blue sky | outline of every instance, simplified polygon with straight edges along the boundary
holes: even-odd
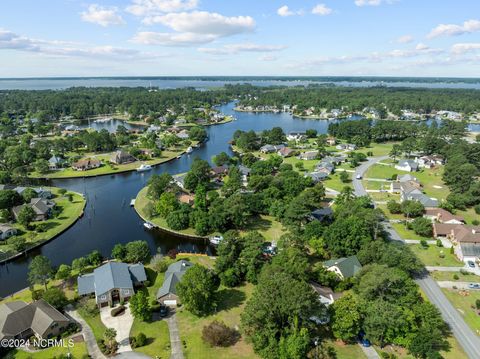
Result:
[[[281,0],[91,0],[1,0],[0,5],[0,77],[63,76],[212,75],[304,75],[447,76],[480,77],[480,2],[473,0]]]

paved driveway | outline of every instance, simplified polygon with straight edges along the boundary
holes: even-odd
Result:
[[[114,317],[111,316],[111,312],[112,308],[106,307],[101,308],[100,312],[100,316],[103,323],[107,328],[112,328],[116,330],[117,334],[116,339],[119,345],[117,353],[128,352],[132,351],[129,341],[129,336],[131,328],[133,324],[134,319],[131,313],[128,302],[125,306],[126,308],[125,312],[121,315]]]

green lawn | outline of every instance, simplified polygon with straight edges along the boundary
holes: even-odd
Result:
[[[219,291],[220,300],[217,314],[201,317],[197,317],[181,307],[177,311],[177,320],[181,338],[185,342],[184,351],[185,358],[190,359],[208,359],[212,358],[219,359],[249,359],[258,358],[250,344],[246,342],[243,337],[233,346],[225,348],[211,347],[203,342],[201,335],[203,327],[216,319],[224,322],[231,327],[235,327],[240,325],[240,313],[242,312],[246,302],[251,295],[253,290],[253,285],[248,284],[235,288],[229,288],[221,287]]]
[[[362,182],[366,190],[389,190],[390,188],[390,184],[389,182],[373,181],[363,180]]]
[[[465,220],[467,224],[472,224],[472,221],[475,220],[480,220],[480,216],[477,214],[475,212],[474,208],[469,208],[465,211],[457,210],[455,214],[463,217]]]
[[[389,142],[385,143],[372,143],[369,147],[361,148],[355,151],[355,152],[359,152],[364,153],[373,152],[373,156],[378,157],[376,156],[381,156],[388,155],[390,152],[392,148],[393,144],[397,143],[398,145],[398,142]]]
[[[141,332],[145,334],[147,338],[147,344],[141,347],[135,348],[134,351],[142,353],[153,358],[157,357],[163,359],[168,359],[171,353],[170,340],[168,326],[165,320],[161,320],[149,322],[148,323],[135,319],[130,334],[131,337],[135,337]]]
[[[21,350],[15,350],[13,358],[18,359],[31,359],[29,358],[38,359],[51,359],[57,357],[61,355],[66,355],[70,352],[72,356],[69,358],[76,359],[82,359],[88,355],[86,344],[83,342],[76,342],[69,352],[68,348],[60,347],[54,347],[43,350],[33,353],[28,353]]]
[[[351,178],[352,178],[352,174],[347,172],[350,178],[349,182],[345,183],[340,180],[340,173],[342,172],[338,172],[331,174],[323,183],[326,188],[329,188],[341,192],[344,187],[349,186],[347,187],[352,187]]]
[[[97,342],[103,339],[104,331],[105,333],[106,328],[101,319],[99,314],[92,316],[88,314],[82,306],[77,306],[77,308],[78,312],[87,323],[90,327],[92,330]],[[95,300],[93,299],[89,299],[89,302],[93,302]]]
[[[391,200],[394,200],[398,202],[400,199],[400,195],[398,194],[387,192],[369,192],[368,194],[374,201],[383,202],[387,202]]]
[[[419,240],[423,239],[427,240],[431,240],[434,238],[432,237],[425,237],[418,235],[412,230],[407,229],[403,223],[391,223],[391,225],[399,234],[403,239],[408,239]]]
[[[462,291],[442,288],[442,290],[452,304],[459,312],[467,323],[477,335],[480,335],[480,316],[479,311],[474,309],[476,300],[480,299],[480,291]],[[465,295],[461,295],[461,293]]]
[[[423,263],[426,266],[439,266],[456,267],[463,266],[463,262],[459,261],[454,255],[450,253],[449,249],[438,247],[434,245],[429,245],[425,250],[418,244],[413,244],[409,246],[410,248]],[[445,257],[440,259],[440,253],[443,253]]]
[[[360,347],[356,344],[345,344],[341,342],[337,341],[326,341],[326,345],[334,348],[336,355],[336,359],[365,359],[367,358]]]
[[[459,272],[450,272],[436,271],[432,271],[434,272],[430,272],[430,275],[434,280],[439,281],[461,281],[459,282],[465,281],[469,282],[471,281],[475,282],[478,281],[478,277],[476,276],[472,273],[467,272],[463,273]],[[453,279],[454,275],[457,275],[459,279]]]
[[[256,230],[264,236],[267,241],[276,241],[287,231],[285,227],[281,223],[277,221],[271,216],[262,215],[257,219],[253,219],[251,224],[248,229],[250,231]]]
[[[49,188],[54,196],[54,200],[61,211],[58,216],[41,222],[35,222],[32,224],[41,223],[45,223],[47,227],[47,231],[40,233],[33,231],[26,231],[22,225],[15,223],[13,226],[19,229],[19,237],[25,238],[28,247],[34,246],[51,239],[59,234],[76,222],[83,212],[86,202],[84,198],[81,195],[74,192],[67,192],[73,194],[73,199],[71,203],[66,197],[59,195],[59,188]],[[11,245],[5,244],[5,242],[0,242],[0,259],[8,257],[17,253]]]

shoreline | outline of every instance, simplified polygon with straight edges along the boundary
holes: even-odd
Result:
[[[50,238],[44,240],[37,243],[33,246],[28,248],[9,257],[0,260],[0,265],[10,262],[18,258],[23,255],[27,255],[29,251],[34,250],[46,244],[55,239],[76,224],[79,219],[83,217],[87,202],[83,194],[73,191],[68,191],[74,193],[84,199],[84,203],[82,207],[80,214],[66,227],[59,232],[54,235]]]
[[[157,229],[163,232],[171,234],[175,236],[181,237],[189,239],[200,240],[208,240],[208,236],[200,236],[193,234],[189,234],[176,231],[165,227],[159,226],[160,225],[154,223],[150,220],[143,216],[140,212],[140,208],[137,206],[138,200],[142,193],[142,197],[143,195],[142,191],[143,192],[147,190],[148,186],[144,186],[138,193],[135,199],[135,204],[133,207],[139,217],[145,222],[149,222],[154,224],[155,225],[155,229]]]

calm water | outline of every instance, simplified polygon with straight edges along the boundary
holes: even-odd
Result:
[[[255,114],[233,112],[233,103],[219,107],[222,112],[235,115],[238,120],[226,124],[208,127],[209,141],[189,155],[185,155],[178,159],[157,167],[153,171],[141,174],[135,172],[87,179],[55,180],[51,184],[86,194],[88,201],[84,216],[71,228],[59,237],[31,253],[27,257],[0,266],[0,296],[5,296],[27,286],[27,267],[32,256],[41,254],[46,256],[57,266],[62,263],[70,264],[73,259],[84,255],[96,249],[108,257],[115,243],[125,243],[135,240],[147,240],[153,253],[158,250],[164,253],[173,248],[183,251],[204,252],[209,251],[208,245],[202,241],[191,241],[174,237],[158,231],[145,231],[141,220],[129,203],[145,185],[149,177],[154,173],[168,172],[172,174],[187,172],[192,161],[196,156],[209,161],[215,155],[222,151],[231,153],[228,143],[236,129],[259,131],[277,126],[282,127],[285,132],[294,131],[303,131],[313,127],[320,133],[326,133],[330,121],[293,119],[291,115],[284,113],[279,114],[267,113]]]
[[[66,88],[83,86],[86,87],[147,87],[151,86],[163,89],[170,88],[182,88],[186,87],[203,88],[219,87],[225,84],[237,84],[248,83],[258,86],[270,86],[274,85],[283,86],[305,86],[311,84],[322,84],[333,83],[340,86],[363,87],[379,86],[398,87],[454,88],[480,89],[480,81],[462,81],[462,79],[456,79],[453,81],[445,81],[439,80],[434,82],[410,81],[407,79],[404,81],[391,81],[381,79],[375,80],[358,78],[358,80],[351,80],[347,81],[340,78],[329,78],[290,80],[260,79],[219,80],[205,79],[204,80],[190,79],[148,78],[143,77],[132,78],[70,78],[0,79],[0,90],[18,89],[25,90],[64,89]]]
[[[112,120],[99,122],[92,120],[84,120],[77,126],[83,129],[88,128],[98,131],[105,129],[111,133],[117,132],[116,131],[119,126],[124,126],[128,130],[132,129],[136,129],[141,130],[145,128],[145,126],[133,124],[128,123],[122,120],[116,119],[110,119]]]

